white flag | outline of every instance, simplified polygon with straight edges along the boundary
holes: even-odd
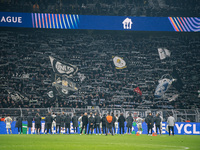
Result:
[[[164,48],[158,48],[158,52],[161,60],[165,59],[166,57],[170,57],[171,53],[168,49]]]

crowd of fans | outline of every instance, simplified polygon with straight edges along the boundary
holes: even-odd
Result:
[[[0,108],[27,108],[31,107],[35,108],[60,107],[83,108],[87,106],[98,106],[101,108],[147,108],[168,109],[172,108],[179,109],[200,108],[199,102],[198,92],[200,85],[199,79],[200,75],[198,70],[200,63],[200,53],[199,49],[200,43],[200,38],[196,33],[182,34],[161,32],[157,33],[147,32],[98,31],[64,30],[47,30],[21,29],[12,29],[0,28],[5,31],[0,33],[0,57],[0,76],[1,80],[0,103]],[[64,96],[54,93],[54,97],[50,98],[47,93],[52,90],[53,74],[53,70],[50,61],[49,56],[55,57],[62,61],[78,66],[78,71],[73,79],[77,86],[79,90],[71,95]],[[169,89],[163,99],[157,99],[153,96],[159,80],[165,74],[171,74],[175,66],[184,86],[180,92],[172,86]],[[118,56],[124,59],[127,67],[123,69],[116,69],[113,62],[113,56]],[[164,47],[171,51],[171,57],[164,60],[160,60],[158,52],[158,47]],[[173,102],[168,100],[174,95],[179,95]],[[142,95],[134,91],[136,87],[140,88]]]
[[[186,16],[197,17],[200,13],[200,2],[197,0],[175,0],[177,1],[171,0],[19,0],[0,0],[0,7],[1,11],[22,12],[28,12],[57,13],[71,14],[92,15],[108,15],[131,16],[166,16],[164,17],[173,16]]]

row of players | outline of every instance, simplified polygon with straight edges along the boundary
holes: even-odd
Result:
[[[85,134],[89,134],[89,133],[93,134],[93,131],[96,127],[96,134],[100,134],[102,133],[106,135],[108,134],[108,131],[113,135],[117,133],[119,127],[119,132],[120,134],[124,134],[125,121],[126,121],[127,133],[130,134],[132,133],[132,128],[133,122],[136,122],[138,129],[138,133],[142,134],[142,123],[145,121],[147,125],[148,129],[148,134],[152,135],[152,129],[155,122],[156,132],[158,130],[160,134],[162,133],[161,128],[163,118],[158,113],[154,118],[150,112],[147,117],[145,119],[141,119],[139,115],[137,119],[133,119],[130,112],[129,117],[125,118],[122,112],[120,116],[108,113],[107,116],[105,113],[102,118],[99,114],[95,113],[95,117],[91,112],[88,118],[87,113],[82,114],[79,118],[75,113],[72,119],[68,113],[65,117],[64,113],[64,111],[62,115],[58,113],[56,116],[53,112],[53,115],[49,112],[47,116],[45,118],[45,133],[49,133],[49,131],[51,135],[54,128],[56,129],[56,134],[62,132],[63,134],[63,130],[65,127],[65,131],[67,134],[67,129],[69,134],[70,134],[70,123],[72,122],[74,130],[74,133],[78,133],[78,122],[80,123],[80,127],[81,129],[80,133],[83,134],[83,130]],[[29,128],[31,128],[31,133],[33,133],[32,128],[32,122],[34,119],[35,123],[35,129],[36,129],[35,133],[40,134],[41,126],[41,118],[39,114],[37,113],[35,117],[33,117],[29,114],[27,118],[27,134],[29,134]],[[15,127],[18,127],[18,133],[23,130],[22,129],[22,118],[18,116]],[[12,120],[9,116],[5,118],[6,126],[7,130],[7,134],[9,128],[11,133],[12,133],[10,124]],[[173,127],[175,123],[175,120],[171,115],[168,119],[168,123],[170,127]],[[174,136],[174,132],[173,128],[169,128],[172,129],[172,133]],[[169,118],[172,117],[171,119]]]

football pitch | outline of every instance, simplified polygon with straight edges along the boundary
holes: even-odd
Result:
[[[183,149],[200,150],[200,136],[196,135],[179,135],[171,136],[165,135],[159,136],[152,136],[142,135],[138,136],[134,135],[113,135],[115,136],[107,135],[109,136],[101,135],[76,135],[70,134],[72,135],[0,135],[0,150],[58,150],[62,150],[66,149],[71,150],[148,150],[185,150]]]

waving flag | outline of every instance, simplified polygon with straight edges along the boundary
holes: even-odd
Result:
[[[59,74],[64,76],[71,77],[78,71],[78,68],[75,66],[71,64],[63,62],[61,62],[54,58],[50,56],[49,56],[53,70],[55,73]]]
[[[77,89],[76,84],[67,78],[66,77],[60,76],[56,75],[58,76],[55,76],[55,82],[52,83],[52,87],[53,85],[57,90],[59,94],[63,95],[67,95],[76,91],[78,91],[78,87]]]
[[[171,53],[168,49],[164,48],[158,48],[158,52],[161,60],[165,59],[166,57],[170,57]]]
[[[139,87],[138,87],[133,90],[141,96],[142,94],[141,89],[140,91]]]
[[[168,98],[169,101],[172,102],[170,101],[175,101],[178,97],[180,95],[176,94],[174,95],[170,98]]]
[[[183,83],[175,67],[173,67],[172,77],[175,79],[175,82],[172,83],[173,87],[175,87],[178,92],[182,92],[181,91],[183,87]]]
[[[120,57],[116,56],[113,58],[113,62],[117,70],[118,69],[123,69],[127,67],[126,64],[126,62]]]
[[[162,98],[164,94],[169,88],[174,80],[170,75],[166,74],[165,75],[164,74],[158,82],[159,82],[159,83],[155,91],[154,96],[157,98]]]

